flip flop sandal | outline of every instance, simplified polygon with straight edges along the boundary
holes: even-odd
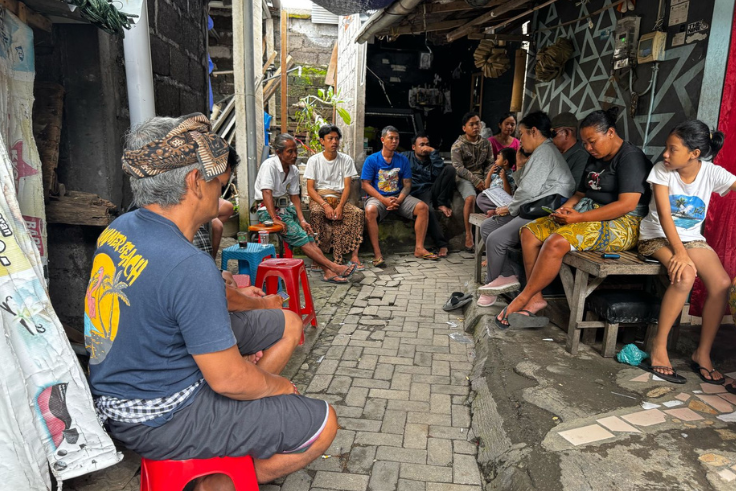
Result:
[[[507,306],[500,312],[501,318],[499,320],[498,316],[494,317],[494,322],[499,329],[503,330],[507,330],[510,326],[509,319],[508,321]]]
[[[310,267],[310,271],[315,272],[322,271],[322,268],[318,265],[316,263],[312,263]]]
[[[344,278],[338,275],[330,278],[322,278],[322,281],[327,283],[338,284],[349,284],[349,281],[348,281]],[[346,280],[344,281],[340,281],[341,279]]]
[[[540,328],[545,327],[549,322],[549,318],[542,316],[538,316],[527,310],[519,310],[521,311],[508,314],[508,320],[510,327],[517,328]],[[525,315],[521,312],[527,313]]]
[[[702,381],[705,383],[716,385],[725,385],[725,377],[716,380],[712,378],[706,378],[703,374],[703,370],[707,373],[712,377],[713,373],[717,371],[714,367],[713,371],[701,366],[695,362],[691,362],[690,368],[697,374],[698,374]]]
[[[356,264],[350,263],[352,264],[348,265],[346,271],[338,276],[341,278],[345,278],[346,279],[351,277],[355,272],[357,268]]]
[[[736,394],[736,382],[733,382],[729,384],[725,384],[724,387],[728,393],[735,394]]]
[[[472,253],[476,252],[475,251],[474,245],[473,247],[464,247],[465,252]]]
[[[356,267],[356,271],[363,271],[365,270],[365,266],[362,264],[357,263],[352,261],[348,261],[347,265],[355,265]]]
[[[464,294],[461,292],[453,292],[448,300],[443,307],[443,311],[451,311],[462,307],[466,305],[471,302],[473,298],[473,294]]]
[[[420,256],[414,256],[421,259],[436,261],[440,259],[436,254],[432,253],[427,253]]]
[[[652,366],[648,364],[642,363],[638,367],[645,371],[646,371],[668,382],[676,384],[686,384],[686,378],[678,374],[673,367],[661,366]],[[657,369],[672,370],[673,374],[667,374],[657,371]]]
[[[386,265],[385,260],[381,257],[382,258],[373,259],[372,262],[373,267],[382,267]]]

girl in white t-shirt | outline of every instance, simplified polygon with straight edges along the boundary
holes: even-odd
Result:
[[[724,376],[714,368],[710,358],[710,352],[725,309],[730,280],[717,255],[700,233],[712,193],[723,195],[736,188],[736,176],[711,162],[724,143],[724,134],[718,131],[711,133],[705,123],[695,120],[679,124],[669,135],[662,161],[656,164],[647,178],[653,190],[649,213],[641,222],[640,231],[639,254],[653,257],[667,267],[670,283],[662,300],[659,317],[658,330],[651,352],[651,363],[639,366],[670,382],[683,384],[686,380],[673,369],[667,354],[667,342],[669,331],[681,312],[697,275],[701,278],[708,291],[704,306],[700,342],[698,347],[691,357],[691,367],[705,383],[724,384]]]

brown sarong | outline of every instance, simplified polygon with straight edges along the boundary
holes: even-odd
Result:
[[[342,220],[327,219],[323,206],[310,199],[310,224],[317,234],[316,242],[325,254],[332,248],[335,263],[343,264],[343,256],[350,256],[360,245],[363,239],[364,211],[347,202],[343,209],[343,216]],[[334,210],[341,201],[336,196],[322,196]]]

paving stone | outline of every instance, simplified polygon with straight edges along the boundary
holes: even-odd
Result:
[[[400,345],[400,340],[395,338],[389,338],[387,337],[383,342],[383,348],[386,349],[398,349]],[[411,333],[406,333],[410,336],[412,336]]]
[[[459,484],[481,485],[481,478],[475,457],[468,455],[456,455],[453,462],[453,482]]]
[[[454,439],[467,440],[468,434],[468,429],[443,426],[430,425],[429,432],[429,436],[437,438]]]
[[[428,412],[407,412],[407,423],[421,423],[430,425],[445,426],[451,426],[452,421],[450,415],[442,414],[435,414]]]
[[[482,491],[481,486],[458,485],[454,484],[438,483],[426,483],[426,491]]]
[[[431,482],[448,483],[452,483],[452,468],[418,464],[405,463],[401,463],[400,470],[400,477],[402,478],[414,480],[421,480]]]
[[[365,404],[369,389],[360,387],[351,387],[345,397],[345,404],[349,406],[358,406],[363,407]]]
[[[373,331],[364,329],[360,329],[353,332],[351,339],[351,341],[363,341],[367,340],[370,335],[371,335]]]
[[[338,455],[333,455],[329,453],[324,454],[330,456],[326,458],[320,457],[311,462],[306,468],[309,471],[319,471],[342,472],[344,468],[344,460]]]
[[[349,361],[341,360],[338,367],[338,371],[340,368],[347,369],[355,369],[357,366],[357,360],[353,360]]]
[[[432,387],[432,392],[441,394],[458,395],[466,396],[469,394],[470,388],[469,386],[445,385],[446,384],[434,384]]]
[[[452,410],[451,397],[445,394],[432,393],[430,396],[430,412],[437,414],[451,414]]]
[[[412,381],[412,375],[405,373],[395,373],[391,381],[391,389],[396,390],[410,390]]]
[[[364,348],[360,347],[350,346],[346,348],[341,357],[342,360],[358,360],[361,356],[362,352]],[[450,355],[444,355],[447,356],[452,356]]]
[[[411,384],[410,391],[410,400],[417,401],[423,401],[428,402],[430,399],[430,384],[420,383],[415,382]]]
[[[411,344],[407,344],[402,342],[397,352],[397,356],[402,357],[413,359],[417,350],[417,346]]]
[[[366,491],[369,477],[365,475],[345,473],[318,471],[312,483],[314,487],[321,487],[327,489],[332,489],[344,491]]]
[[[326,390],[329,386],[332,380],[333,376],[331,375],[315,375],[312,380],[307,389],[306,392],[315,393],[322,392]]]
[[[396,447],[380,446],[376,454],[376,459],[381,460],[412,463],[423,464],[427,463],[427,451],[422,449],[415,449]]]
[[[372,468],[378,447],[374,446],[356,446],[351,450],[348,461],[347,468],[349,472],[357,474],[368,474]]]
[[[419,338],[403,338],[401,342],[401,345],[420,345],[429,346],[433,345],[433,341],[429,339]]]
[[[343,375],[351,377],[369,378],[373,377],[374,370],[370,369],[348,368],[340,366],[336,371],[336,375]]]
[[[363,407],[357,407],[341,405],[335,405],[334,408],[339,419],[345,417],[350,418],[360,418],[363,413]]]
[[[435,333],[433,337],[433,345],[436,346],[449,346],[449,337],[444,335],[437,334]]]
[[[462,405],[466,403],[467,401],[467,395],[460,395],[456,396],[452,396],[452,402],[453,404]]]
[[[409,394],[408,390],[401,390],[379,389],[370,389],[369,396],[371,398],[378,398],[390,400],[409,400]]]
[[[317,375],[333,375],[338,366],[339,360],[325,359],[318,365],[316,372]]]
[[[426,449],[428,430],[429,425],[425,424],[407,423],[404,432],[404,440],[403,447],[408,448],[413,448]]]
[[[448,353],[450,348],[439,346],[417,345],[415,348],[417,352],[438,353]]]
[[[429,438],[427,442],[427,449],[428,453],[427,458],[427,464],[442,466],[447,466],[452,464],[453,460],[453,452],[452,441],[443,439],[433,438]]]
[[[453,440],[453,448],[455,453],[472,455],[476,455],[478,451],[478,446],[474,442],[459,440]]]
[[[325,355],[324,355],[326,359],[337,359],[337,360],[341,359],[344,352],[346,348],[345,346],[331,346],[328,350]]]
[[[398,373],[410,373],[413,375],[431,375],[431,367],[426,366],[422,367],[418,366],[397,366],[395,371]]]
[[[376,368],[374,372],[374,378],[381,380],[391,380],[394,370],[394,366],[390,364],[379,363]]]
[[[382,420],[386,409],[387,403],[387,399],[370,399],[364,405],[363,417],[376,420]]]
[[[398,348],[364,348],[363,355],[393,356],[396,356],[398,352]]]
[[[327,390],[327,393],[336,394],[347,394],[350,388],[352,381],[352,377],[342,376],[333,376],[333,380]]]
[[[415,382],[432,384],[433,385],[450,385],[451,379],[447,376],[433,375],[415,374],[412,379]]]
[[[404,434],[407,412],[401,411],[390,410],[385,412],[383,419],[383,423],[380,430],[381,432],[388,433]]]
[[[331,445],[325,453],[331,455],[340,455],[344,453],[348,453],[352,447],[356,432],[350,430],[338,429],[335,437]]]
[[[385,380],[378,380],[363,378],[354,378],[353,381],[353,387],[361,387],[383,389],[389,389],[390,385],[390,382]]]
[[[412,358],[399,357],[389,356],[381,356],[378,361],[383,364],[404,365],[413,365],[414,362]]]
[[[350,340],[350,335],[342,334],[337,334],[334,338],[331,344],[334,346],[345,346],[349,344]]]
[[[466,406],[462,405],[452,405],[452,426],[456,427],[460,427],[469,428],[471,424],[470,408]]]
[[[378,356],[376,355],[364,354],[358,364],[357,368],[365,370],[375,370],[378,360]]]
[[[362,432],[358,432],[355,438],[355,444],[360,445],[392,446],[398,447],[402,446],[403,439],[402,435],[383,433]]]
[[[414,358],[414,364],[418,366],[423,366],[432,367],[432,354],[429,353],[417,352]],[[451,356],[449,355],[442,355],[445,356]]]
[[[388,404],[387,408],[391,410],[396,410],[416,412],[429,412],[429,402],[412,401],[396,400],[391,400]]]
[[[383,348],[383,341],[378,341],[358,340],[354,339],[349,341],[348,345],[353,347],[374,348]]]
[[[366,419],[342,418],[339,422],[342,427],[349,430],[364,431],[373,431],[375,432],[380,431],[382,422],[378,420]]]

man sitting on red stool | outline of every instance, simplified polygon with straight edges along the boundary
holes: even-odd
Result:
[[[316,244],[311,226],[304,218],[301,207],[300,197],[300,182],[298,168],[294,165],[297,157],[297,144],[293,136],[282,133],[275,138],[271,146],[277,154],[264,161],[261,165],[254,185],[258,219],[262,223],[269,221],[282,226],[281,238],[292,247],[298,247],[324,271],[323,281],[334,283],[348,283],[348,278],[355,272],[357,265],[340,266],[327,258]]]
[[[285,331],[293,314],[279,309],[261,309],[230,316],[224,281],[212,258],[191,245],[196,229],[217,215],[219,194],[230,176],[226,142],[211,131],[208,119],[199,113],[181,118],[153,118],[129,133],[122,168],[130,176],[134,200],[140,208],[115,220],[99,237],[85,304],[85,337],[90,356],[90,385],[98,413],[112,435],[128,448],[146,458],[156,460],[206,459],[221,456],[252,456],[259,483],[264,483],[303,468],[330,446],[338,428],[335,412],[326,402],[301,396],[291,382],[279,375],[301,336],[301,322],[296,321],[299,330]],[[206,476],[198,485],[199,489],[234,490],[231,481],[224,475]],[[266,298],[242,297],[235,301],[266,306]],[[262,352],[264,356],[254,365],[252,355]]]

